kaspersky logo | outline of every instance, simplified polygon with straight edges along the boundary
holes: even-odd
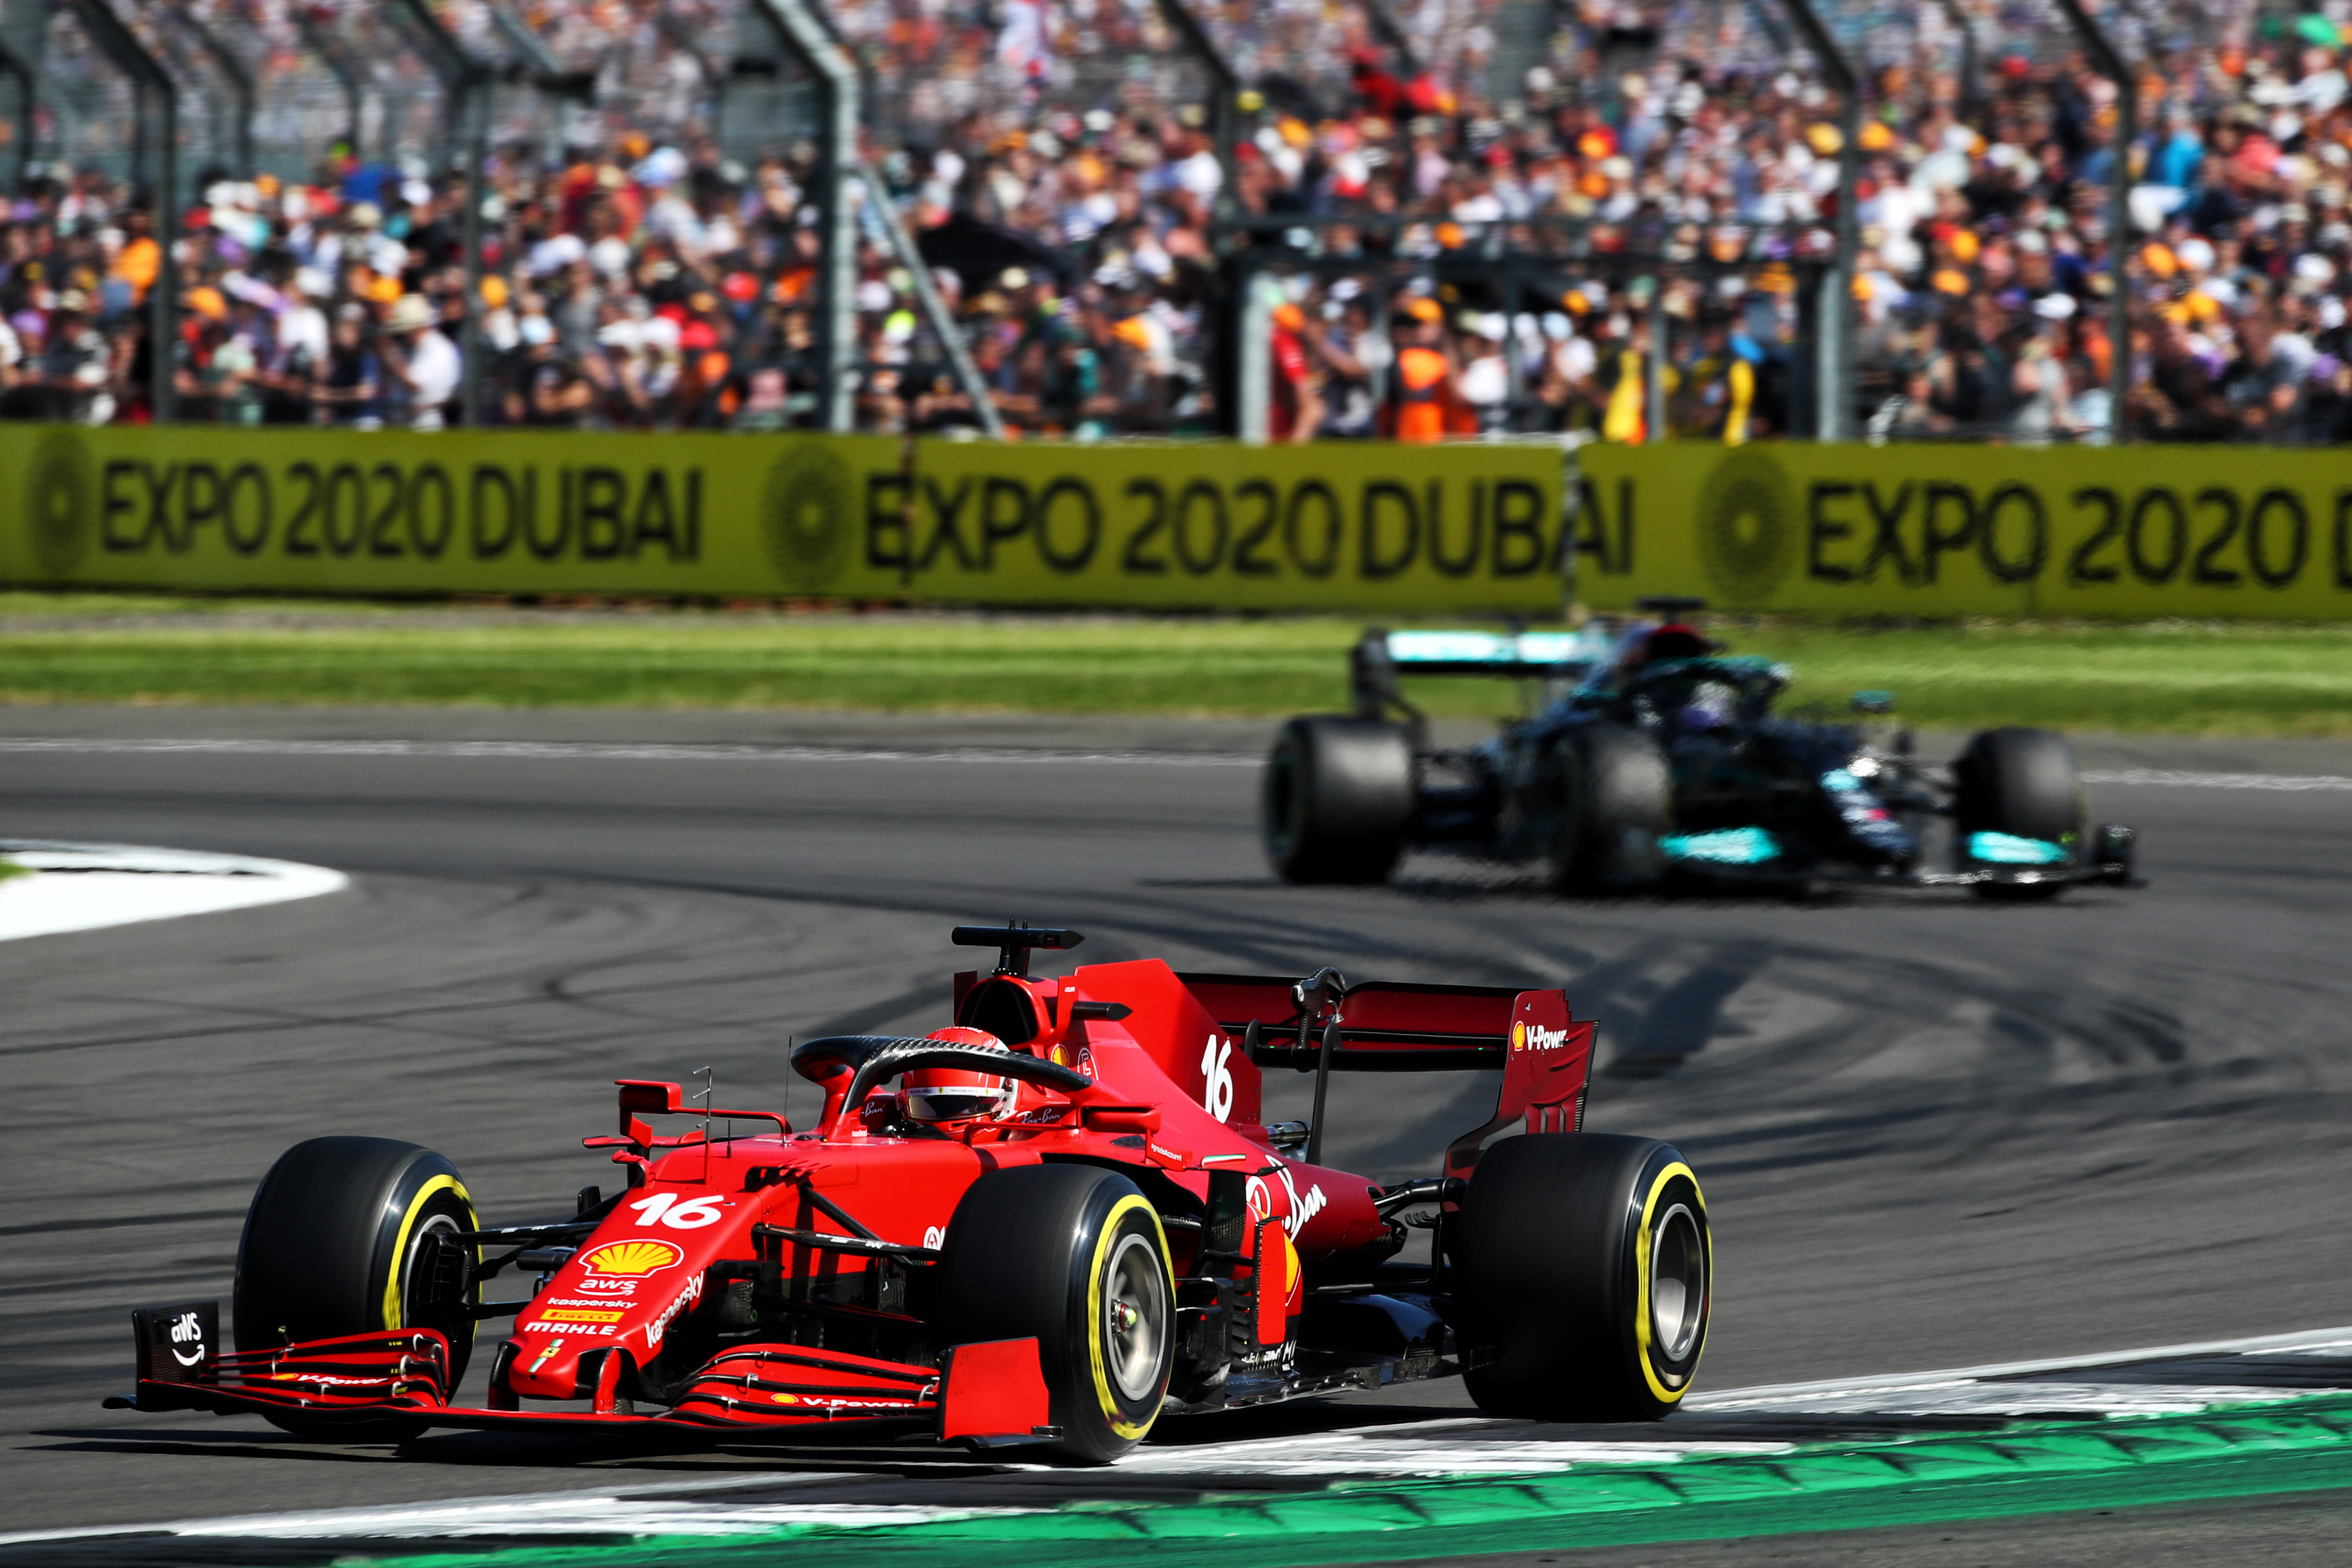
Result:
[[[590,1274],[611,1277],[641,1278],[677,1265],[683,1258],[681,1249],[667,1242],[653,1240],[629,1240],[604,1244],[585,1253],[579,1260]]]
[[[1555,1049],[1563,1047],[1569,1039],[1569,1031],[1565,1029],[1549,1029],[1538,1025],[1532,1026],[1524,1022],[1515,1022],[1510,1033],[1511,1051]]]

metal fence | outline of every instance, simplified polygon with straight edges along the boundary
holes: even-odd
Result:
[[[2265,9],[2119,0],[2095,15],[2074,0],[1952,0],[1898,6],[1877,0],[1685,0],[1576,7],[1517,0],[54,0],[0,12],[0,114],[17,170],[63,164],[170,193],[165,220],[219,180],[317,178],[331,155],[393,165],[412,181],[464,169],[478,195],[485,156],[555,172],[584,147],[705,145],[735,172],[780,155],[815,164],[826,237],[816,317],[825,386],[816,417],[837,427],[855,418],[845,387],[858,376],[848,303],[859,244],[879,245],[883,215],[847,216],[855,192],[887,194],[894,157],[908,148],[979,154],[1014,135],[1048,161],[1059,150],[1050,127],[1132,110],[1206,131],[1225,170],[1213,231],[1217,282],[1204,364],[1225,427],[1253,437],[1266,428],[1266,320],[1288,301],[1363,296],[1380,331],[1398,289],[1473,297],[1506,342],[1502,429],[1553,418],[1528,370],[1566,298],[1610,301],[1633,323],[1625,345],[1644,356],[1646,429],[1674,429],[1675,377],[1715,349],[1708,332],[1768,327],[1780,350],[1785,434],[1876,439],[1983,435],[1965,418],[1906,418],[1907,359],[1868,305],[1870,247],[1850,198],[1777,216],[1696,216],[1645,195],[1638,211],[1440,218],[1252,211],[1236,202],[1234,171],[1286,123],[1316,124],[1349,104],[1369,61],[1426,89],[1417,110],[1456,125],[1471,154],[1505,142],[1528,118],[1587,106],[1612,126],[1639,121],[1629,94],[1693,124],[1714,81],[1765,82],[1833,136],[1810,131],[1849,198],[1864,177],[1870,115],[1906,77],[1946,77],[1962,117],[1976,112],[2015,63],[2084,58],[2106,85],[2087,112],[2131,132],[2141,74],[2168,60],[2229,47],[2265,25]],[[2121,436],[2132,395],[2134,278],[2117,266],[2104,305],[2111,359],[2102,425],[2058,431],[2053,438]],[[2105,223],[2118,245],[2137,233],[2127,162],[2109,158]],[[957,197],[998,223],[1015,216],[978,176]],[[174,289],[155,290],[154,342],[171,336]],[[849,75],[832,82],[817,55],[830,47]],[[961,330],[929,300],[934,329],[955,340]],[[467,294],[467,348],[482,305]]]

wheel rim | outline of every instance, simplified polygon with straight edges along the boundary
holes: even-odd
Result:
[[[1148,1238],[1131,1234],[1121,1239],[1109,1267],[1104,1292],[1104,1360],[1113,1384],[1124,1399],[1132,1402],[1148,1400],[1157,1394],[1165,1359],[1167,1321],[1166,1287],[1157,1254]]]
[[[416,1266],[425,1248],[420,1244],[427,1234],[456,1235],[462,1228],[452,1215],[444,1213],[428,1215],[417,1226],[413,1240],[400,1264],[403,1273],[401,1297],[404,1326],[435,1328],[450,1336],[458,1325],[451,1303],[434,1301],[430,1296],[431,1280],[419,1277]]]
[[[1688,1207],[1677,1202],[1657,1220],[1651,1237],[1652,1273],[1650,1310],[1653,1343],[1663,1360],[1672,1363],[1685,1360],[1693,1350],[1704,1321],[1706,1296],[1705,1244],[1697,1218]]]

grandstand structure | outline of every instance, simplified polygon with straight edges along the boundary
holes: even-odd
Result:
[[[530,422],[549,377],[571,398],[573,373],[514,361],[526,296],[552,321],[588,290],[633,319],[567,324],[564,343],[651,342],[638,369],[589,366],[594,424],[659,403],[605,384],[661,378],[663,353],[716,353],[729,363],[652,423],[733,423],[747,400],[788,424],[844,431],[936,418],[993,433],[1211,432],[1277,438],[1380,432],[1407,306],[1457,369],[1460,434],[1590,424],[1604,438],[1721,432],[1694,388],[1745,354],[1763,379],[1755,433],[1835,439],[1953,437],[2042,416],[2043,439],[2126,439],[2143,426],[2203,429],[2195,398],[2150,401],[2163,321],[2248,299],[2245,279],[2149,279],[2143,236],[2177,261],[2246,236],[2171,222],[2194,194],[2149,172],[2179,123],[2234,126],[2329,176],[2345,163],[2334,23],[2321,11],[2047,0],[37,0],[0,9],[0,163],[22,192],[14,220],[58,244],[74,220],[119,250],[133,207],[158,240],[152,284],[16,292],[24,363],[68,293],[114,335],[110,397],[14,399],[51,416],[283,417],[259,371],[207,377],[211,337],[282,348],[242,307],[279,319],[296,287],[407,224],[440,248],[351,288],[348,265],[316,302],[382,328],[412,293],[458,350],[459,388],[427,412],[453,423]],[[2322,178],[2277,176],[2219,226],[2303,226],[2275,298],[2253,278],[2268,342],[2317,338],[2345,239],[2319,245]],[[611,262],[541,264],[614,239],[580,215],[609,196],[628,225]],[[701,283],[646,316],[648,264]],[[765,235],[725,257],[685,244],[686,228]],[[1935,379],[1984,379],[1996,416]],[[933,413],[881,407],[919,380]],[[748,379],[764,364],[783,379],[782,408]]]

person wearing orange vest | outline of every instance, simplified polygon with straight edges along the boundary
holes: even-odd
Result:
[[[1401,340],[1391,373],[1391,388],[1382,412],[1382,434],[1399,442],[1433,443],[1443,439],[1455,421],[1455,410],[1460,402],[1454,363],[1443,349],[1443,310],[1433,300],[1413,299],[1401,307],[1396,327]]]

